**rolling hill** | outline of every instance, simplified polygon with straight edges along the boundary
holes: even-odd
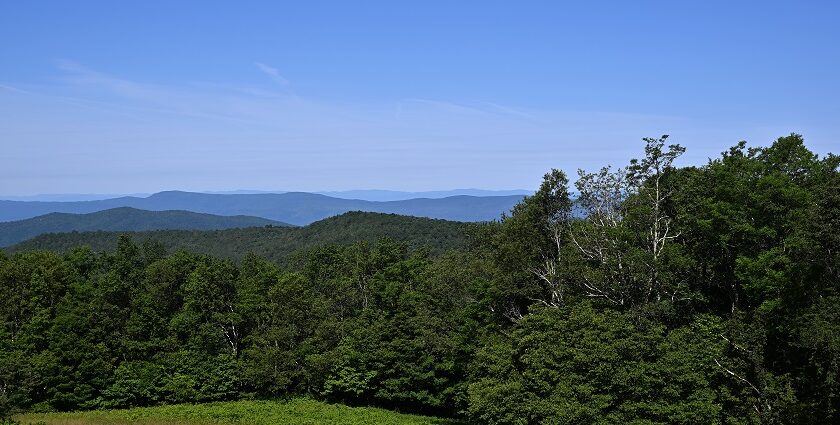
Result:
[[[352,211],[360,211],[386,213],[460,221],[483,221],[495,219],[510,210],[524,195],[494,196],[469,196],[463,195],[432,199],[422,198],[393,201],[368,201],[353,199],[343,199],[311,193],[293,192],[278,194],[213,194],[173,191],[157,193],[147,197],[123,197],[101,200],[65,202],[0,201],[0,221],[21,220],[55,212],[83,214],[121,207],[128,207],[152,211],[180,210],[227,216],[238,215],[254,216],[296,225],[306,225],[318,220]]]
[[[360,241],[375,241],[386,237],[405,243],[412,249],[426,247],[435,255],[465,244],[464,231],[469,224],[451,221],[377,213],[349,212],[344,214],[316,222],[304,227],[258,227],[200,231],[196,230],[158,230],[134,232],[99,231],[43,234],[5,249],[10,253],[40,249],[64,252],[78,246],[88,246],[97,251],[109,251],[115,249],[119,234],[128,233],[137,244],[149,240],[158,241],[170,252],[186,250],[233,259],[238,259],[250,252],[277,262],[283,262],[295,251],[325,244],[345,244]]]
[[[139,231],[169,229],[204,230],[239,228],[271,225],[276,226],[289,226],[284,223],[257,217],[243,216],[222,216],[178,210],[162,211],[149,211],[126,207],[121,207],[87,214],[53,213],[23,220],[0,223],[0,247],[6,247],[45,233],[52,233],[82,231]]]

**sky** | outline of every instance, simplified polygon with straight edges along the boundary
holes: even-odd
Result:
[[[459,188],[535,189],[548,169],[559,168],[574,176],[577,170],[623,165],[643,152],[641,138],[666,134],[688,149],[679,165],[702,164],[742,139],[759,146],[793,132],[803,135],[809,148],[821,154],[840,151],[840,3],[831,1],[705,1],[701,2],[603,1],[264,1],[31,1],[0,1],[0,195],[20,196],[47,193],[147,193],[165,190],[221,191],[238,189],[323,191],[370,189],[422,191]]]

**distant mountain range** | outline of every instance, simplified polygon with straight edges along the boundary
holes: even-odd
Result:
[[[462,246],[465,242],[464,230],[469,224],[465,223],[378,213],[350,212],[301,227],[255,227],[218,230],[159,230],[136,232],[97,231],[64,233],[47,233],[6,248],[9,253],[39,249],[65,252],[79,246],[87,246],[96,251],[111,251],[116,247],[118,236],[127,232],[137,244],[149,241],[159,241],[169,253],[183,250],[214,255],[225,258],[238,259],[250,252],[280,263],[287,261],[294,252],[326,244],[346,244],[362,241],[376,241],[386,237],[405,244],[412,249],[424,248],[437,255],[450,249]]]
[[[25,195],[0,195],[0,200],[23,201],[54,202],[90,201],[108,199],[128,196],[141,197],[145,197],[151,195],[148,193],[117,194],[90,194],[71,193],[67,194],[47,194]]]
[[[140,231],[166,229],[209,230],[253,227],[270,225],[275,226],[290,226],[285,223],[258,217],[242,216],[222,216],[184,211],[148,211],[125,207],[121,207],[87,214],[53,213],[23,220],[0,223],[0,247],[6,247],[45,233],[97,231]]]
[[[455,190],[412,192],[381,190],[357,190],[325,192],[316,192],[316,193],[337,198],[348,199],[355,199],[373,201],[389,201],[406,200],[418,198],[430,198],[435,199],[456,196],[474,196],[478,197],[495,196],[512,196],[517,195],[521,196],[532,194],[534,191],[518,190],[493,190],[471,189],[453,189]]]
[[[463,195],[470,196],[494,196],[527,195],[533,191],[521,190],[494,190],[472,189],[459,189],[436,191],[420,191],[416,192],[385,190],[375,190],[318,191],[312,193],[343,199],[354,199],[372,201],[386,201],[405,200],[417,198],[440,198]],[[45,194],[9,196],[0,195],[0,200],[24,201],[57,202],[88,201],[125,197],[149,197],[151,193],[113,194],[89,194],[79,193],[77,194]],[[230,191],[201,191],[196,193],[217,194],[278,194],[289,193],[289,191],[240,190]]]
[[[354,199],[346,199],[311,193],[293,192],[278,194],[213,194],[189,192],[170,191],[157,193],[146,197],[129,196],[99,200],[65,202],[13,201],[0,201],[0,222],[26,219],[55,212],[84,214],[122,207],[127,207],[151,211],[179,210],[226,216],[245,215],[297,225],[304,225],[329,217],[352,211],[377,212],[460,221],[484,221],[499,218],[501,214],[509,211],[524,195],[488,196],[474,196],[462,195],[439,198],[419,198],[391,201],[370,201]]]

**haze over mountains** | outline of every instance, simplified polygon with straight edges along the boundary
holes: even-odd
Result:
[[[373,201],[388,201],[407,200],[417,198],[430,198],[435,199],[456,196],[474,196],[478,197],[497,196],[512,196],[516,195],[523,196],[533,193],[533,191],[522,190],[518,189],[512,190],[493,190],[471,189],[455,189],[453,190],[412,192],[385,190],[359,190],[316,192],[316,193],[328,196],[345,199],[355,199]]]
[[[386,201],[405,200],[417,198],[440,198],[463,195],[470,196],[494,196],[527,195],[533,191],[519,189],[507,190],[460,189],[433,191],[403,191],[373,189],[369,190],[317,191],[312,193],[324,195],[337,198],[373,201]],[[61,202],[103,200],[130,196],[135,197],[149,197],[152,193],[108,194],[86,193],[71,193],[65,194],[8,195],[0,195],[0,200],[24,201]],[[219,194],[281,194],[291,192],[280,190],[276,191],[268,190],[232,190],[230,191],[200,191],[196,193]]]
[[[484,221],[498,218],[504,212],[508,212],[524,195],[490,196],[475,196],[461,195],[442,198],[419,198],[389,201],[373,201],[337,198],[313,193],[293,192],[278,194],[216,194],[170,191],[157,193],[147,197],[130,196],[99,200],[63,202],[16,201],[0,200],[0,221],[22,220],[56,212],[83,214],[121,207],[128,207],[151,211],[179,210],[227,216],[244,215],[274,220],[295,225],[304,225],[329,217],[352,211],[380,212],[457,221]]]

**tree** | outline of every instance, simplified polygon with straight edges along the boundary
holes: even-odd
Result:
[[[660,424],[727,423],[756,423],[757,417],[748,410],[739,408],[741,401],[732,392],[741,393],[741,383],[728,380],[714,362],[717,358],[725,361],[726,346],[715,334],[722,324],[712,317],[700,317],[692,325],[669,331],[657,323],[640,322],[631,314],[610,309],[598,311],[588,302],[560,308],[538,308],[516,324],[510,334],[496,338],[477,353],[470,378],[468,417],[478,423],[553,423],[562,424],[595,423],[621,424],[630,423]]]
[[[536,302],[556,306],[561,305],[564,297],[564,287],[554,278],[558,270],[554,262],[563,247],[572,215],[572,204],[567,188],[568,180],[562,171],[554,169],[545,175],[540,188],[531,196],[527,196],[514,207],[510,215],[503,215],[500,223],[488,224],[483,235],[479,232],[475,233],[474,246],[480,246],[477,251],[486,250],[499,271],[493,290],[495,299],[491,306],[507,319],[518,320],[526,314],[529,306]]]
[[[677,236],[672,229],[672,218],[667,207],[675,188],[668,185],[667,175],[673,170],[673,163],[686,149],[673,144],[664,149],[668,135],[657,138],[645,138],[645,157],[640,160],[632,160],[629,166],[614,171],[608,166],[594,174],[579,170],[579,179],[575,184],[579,192],[576,204],[583,214],[583,220],[566,222],[566,226],[557,229],[553,236],[555,247],[554,256],[547,258],[538,275],[553,288],[574,287],[585,297],[601,299],[619,307],[659,301],[664,297],[674,301],[681,289],[679,283],[663,281],[663,271],[668,245]],[[574,276],[563,275],[561,270],[571,268],[583,269]]]
[[[194,348],[210,353],[218,353],[223,346],[234,358],[239,355],[244,334],[243,323],[236,284],[238,270],[230,261],[211,260],[206,263],[199,263],[184,286],[184,307],[175,319],[181,333]]]
[[[276,272],[255,319],[256,323],[254,331],[246,340],[248,348],[243,351],[245,377],[249,384],[261,394],[268,394],[276,397],[293,392],[305,392],[312,389],[312,372],[307,363],[307,357],[323,348],[319,346],[316,336],[317,328],[324,315],[324,306],[303,275],[297,274]]]

